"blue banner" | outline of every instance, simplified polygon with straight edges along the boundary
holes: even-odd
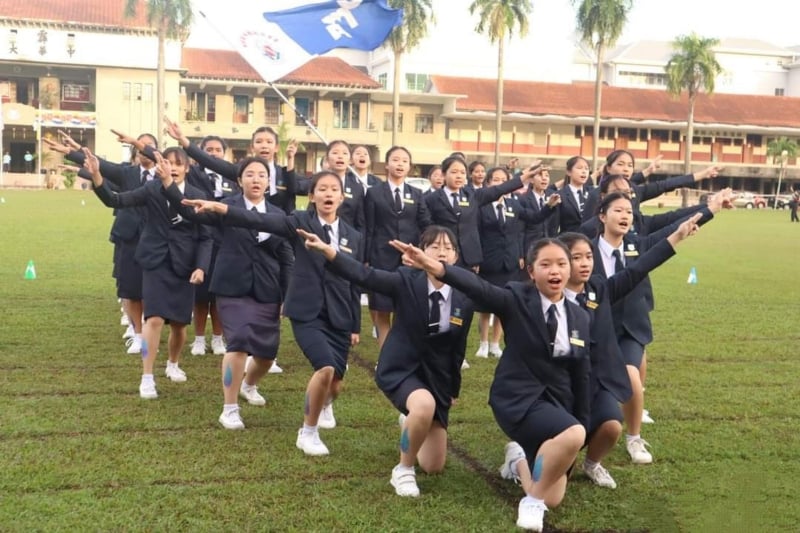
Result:
[[[279,25],[280,29],[308,53],[313,55],[322,54],[335,48],[349,48],[363,50],[372,50],[379,47],[386,39],[392,30],[402,22],[403,10],[390,8],[384,0],[332,0],[280,11],[262,13],[266,21]]]

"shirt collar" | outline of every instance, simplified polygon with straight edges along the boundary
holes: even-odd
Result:
[[[245,197],[244,198],[245,206],[247,210],[252,210],[253,207],[255,207],[259,213],[266,213],[265,199],[259,203],[255,204],[250,201]]]
[[[555,304],[558,318],[566,317],[565,310],[565,298],[563,297],[557,302],[551,302],[550,300],[540,293],[540,298],[542,311],[545,318],[549,309],[551,305]]]
[[[331,223],[330,224],[322,219],[322,218],[318,216],[318,220],[323,229],[325,225],[330,225],[331,227],[332,232],[334,236],[338,236],[339,234],[339,221],[340,219],[338,217]]]
[[[446,284],[442,285],[439,289],[435,288],[429,278],[427,282],[428,295],[430,296],[434,291],[438,291],[442,296],[443,301],[448,301],[450,297],[451,293],[451,287]]]
[[[624,241],[619,248],[615,248],[607,241],[601,236],[598,239],[598,246],[600,251],[605,257],[609,258],[613,257],[613,251],[618,250],[622,252]]]

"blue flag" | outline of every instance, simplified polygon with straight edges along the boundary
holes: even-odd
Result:
[[[265,81],[272,82],[290,73],[314,57],[336,48],[348,48],[372,51],[384,42],[392,30],[402,22],[403,10],[390,8],[384,0],[327,0],[323,1],[283,0],[258,1],[254,0],[192,0],[193,8],[235,48]],[[265,13],[265,4],[273,10]]]
[[[310,54],[321,54],[336,48],[349,48],[363,50],[372,50],[380,46],[386,39],[392,30],[402,22],[403,10],[390,8],[384,0],[334,0],[290,9],[263,13],[265,19],[280,26],[281,30]]]

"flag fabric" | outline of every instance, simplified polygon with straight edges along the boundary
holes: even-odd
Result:
[[[330,0],[318,2],[282,0],[227,2],[216,0],[193,0],[193,6],[259,74],[267,82],[275,81],[296,69],[314,57],[336,48],[349,48],[368,51],[379,47],[386,39],[392,30],[402,22],[403,10],[388,7],[387,0]]]
[[[691,267],[689,275],[687,281],[688,284],[697,284],[698,282],[697,272],[695,267]]]

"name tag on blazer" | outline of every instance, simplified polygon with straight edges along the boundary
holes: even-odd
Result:
[[[222,190],[225,192],[231,192],[232,190],[231,186],[227,183],[223,182],[222,186]]]
[[[462,207],[466,207],[470,206],[470,205],[469,201],[465,201],[461,200],[458,203],[458,205]]]
[[[586,304],[587,308],[594,310],[598,307],[598,303],[596,301],[596,294],[593,292],[588,292]]]
[[[275,189],[276,188],[278,190],[283,191],[287,190],[287,187],[284,185],[276,185]]]
[[[635,245],[633,244],[628,244],[627,249],[622,253],[627,257],[635,257],[639,255],[638,251],[635,249]]]
[[[577,330],[572,330],[570,333],[569,340],[570,344],[574,346],[581,347],[581,348],[585,347],[585,340],[581,339]]]
[[[449,323],[455,326],[459,326],[459,327],[463,325],[463,320],[461,317],[461,310],[458,308],[453,308],[449,321]]]
[[[412,205],[415,203],[413,199],[407,197],[403,199],[403,203]]]
[[[352,255],[352,249],[347,246],[347,245],[349,241],[345,238],[341,238],[339,244],[339,250]]]
[[[505,217],[515,217],[515,213],[511,212],[513,211],[507,210],[509,211],[505,211],[504,214]]]

